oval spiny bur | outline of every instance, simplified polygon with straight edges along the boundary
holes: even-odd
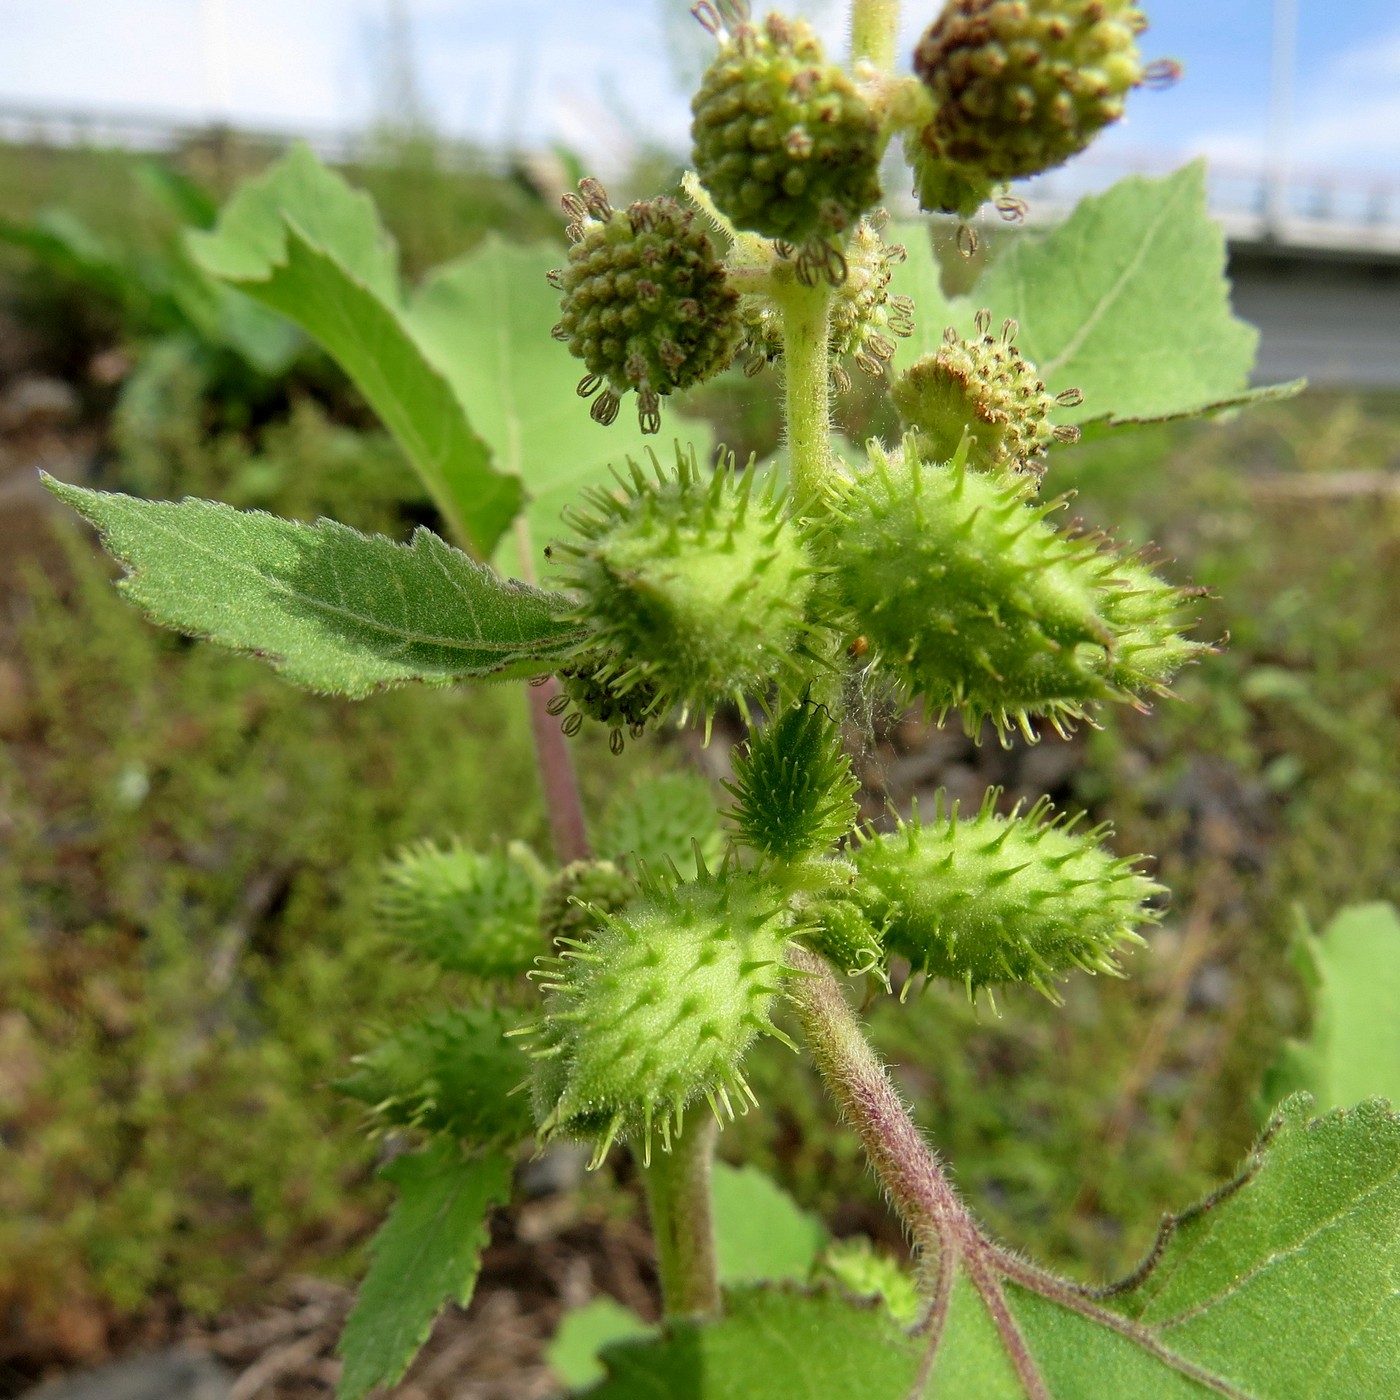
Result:
[[[531,1067],[518,1042],[511,1039],[507,1014],[496,1007],[464,1007],[439,1013],[410,1023],[363,1055],[355,1056],[353,1073],[334,1084],[341,1092],[368,1105],[385,1129],[411,1127],[476,1142],[517,1142],[529,1136],[534,1126],[528,1104],[519,1090]]]
[[[879,122],[842,68],[826,61],[823,47],[807,23],[773,14],[760,24],[739,23],[726,38],[692,103],[693,166],[718,207],[736,226],[802,249],[798,271],[806,281],[815,282],[820,273],[836,284],[846,275],[838,246],[863,213],[879,201]]]
[[[679,452],[676,473],[666,476],[654,461],[655,479],[650,481],[634,462],[619,494],[598,489],[585,494],[586,510],[565,515],[575,537],[556,545],[551,555],[568,571],[564,582],[578,593],[577,621],[594,633],[589,648],[619,657],[606,681],[619,698],[645,686],[655,697],[645,708],[646,715],[665,713],[674,703],[708,717],[714,704],[764,689],[786,671],[796,674],[793,653],[808,631],[803,612],[814,573],[798,528],[786,514],[772,484],[755,491],[753,470],[738,474],[730,463],[703,478],[692,457]]]
[[[1021,981],[1055,1001],[1060,1000],[1052,980],[1075,969],[1121,976],[1116,954],[1122,946],[1143,944],[1135,929],[1160,917],[1149,905],[1163,888],[1099,845],[1108,827],[1076,832],[1077,821],[1054,816],[1047,798],[1025,812],[1002,816],[993,811],[998,790],[992,789],[975,818],[960,817],[955,803],[946,816],[940,803],[932,823],[904,822],[896,832],[871,838],[855,852],[862,901],[889,952],[909,959],[914,972],[963,984],[972,998],[979,989]]]
[[[601,928],[607,916],[622,911],[636,896],[638,887],[635,881],[610,860],[578,860],[564,866],[545,889],[540,904],[540,928],[552,947],[555,939],[583,937]]]
[[[590,416],[606,425],[616,417],[622,393],[636,391],[642,432],[659,430],[659,398],[717,375],[731,363],[741,334],[737,294],[728,285],[722,262],[692,211],[665,196],[635,203],[625,212],[613,210],[597,181],[581,181],[582,196],[566,196],[565,207],[573,218],[569,231],[572,244],[565,267],[550,274],[551,283],[562,292],[561,317],[553,332],[588,369],[577,389],[581,396],[594,398]]]
[[[839,361],[849,354],[862,372],[878,378],[895,352],[895,339],[911,336],[914,328],[914,303],[909,297],[889,294],[893,268],[906,259],[907,251],[902,244],[886,244],[882,236],[883,210],[860,222],[846,249],[847,278],[832,294],[829,324],[829,346],[834,384],[842,392],[850,390],[850,379]],[[764,365],[779,362],[784,354],[782,311],[767,295],[755,294],[743,297],[744,342],[741,352],[746,373],[757,374]]]
[[[1147,21],[1131,0],[951,0],[920,40],[914,54],[914,70],[933,96],[934,113],[927,127],[909,139],[908,150],[922,207],[969,217],[997,186],[1053,168],[1084,149],[1099,131],[1122,116],[1126,94],[1151,76],[1141,63],[1136,41]]]
[[[872,443],[870,467],[838,490],[827,544],[833,581],[849,611],[852,625],[875,653],[874,661],[911,696],[920,696],[939,717],[956,708],[973,736],[988,717],[1004,741],[1013,726],[1032,739],[1031,717],[1042,716],[1058,729],[1084,715],[1088,705],[1114,694],[1102,672],[1113,633],[1098,609],[1096,551],[1086,540],[1056,533],[1044,521],[1052,507],[1029,507],[1017,488],[963,467],[922,462],[912,440],[906,440],[902,459],[893,463]]]
[[[734,755],[735,782],[725,785],[739,802],[732,814],[741,843],[772,861],[791,863],[826,850],[850,832],[859,813],[854,797],[858,784],[842,744],[840,730],[822,706],[801,702],[761,729],[751,730],[746,752]]]
[[[654,1131],[667,1151],[689,1104],[705,1097],[717,1115],[745,1108],[752,1095],[740,1069],[743,1057],[758,1034],[779,1034],[769,1020],[784,977],[786,914],[772,891],[750,876],[730,870],[684,883],[647,879],[643,892],[626,909],[606,916],[600,929],[588,939],[568,940],[564,954],[539,974],[548,998],[545,1019],[538,1032],[535,1100],[541,1140],[558,1134],[595,1141],[593,1166],[600,1164],[613,1140],[639,1136],[648,1161]]]
[[[530,871],[508,854],[480,854],[456,842],[444,847],[426,841],[404,850],[385,868],[375,910],[387,933],[451,970],[485,978],[509,978],[529,970],[541,949],[538,916],[540,895]]]
[[[979,470],[1005,475],[1015,473],[1041,476],[1045,453],[1052,442],[1073,443],[1080,438],[1078,427],[1051,424],[1050,416],[1056,406],[1075,406],[1083,400],[1077,389],[1050,396],[1033,365],[1021,357],[1015,344],[1016,322],[1008,320],[996,337],[990,333],[990,313],[984,310],[977,314],[978,338],[968,341],[949,326],[938,350],[915,361],[895,383],[890,393],[898,411],[913,433],[923,459],[942,462],[951,461],[966,433],[970,439],[967,462]]]

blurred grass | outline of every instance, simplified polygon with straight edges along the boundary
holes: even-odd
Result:
[[[390,847],[419,835],[543,839],[518,692],[395,693],[357,706],[296,694],[255,665],[155,633],[111,593],[106,569],[84,542],[53,579],[32,579],[8,601],[12,641],[0,675],[0,1300],[34,1328],[82,1307],[115,1319],[162,1297],[210,1310],[294,1268],[341,1269],[382,1207],[357,1115],[324,1087],[385,1023],[452,990],[396,958],[363,914],[378,862]],[[1232,1169],[1254,1135],[1260,1075],[1301,1014],[1286,953],[1294,901],[1320,923],[1343,902],[1400,895],[1400,514],[1394,494],[1290,496],[1277,485],[1400,464],[1400,399],[1311,395],[1220,423],[1154,428],[1085,445],[1056,457],[1046,490],[1077,490],[1072,512],[1167,550],[1172,574],[1212,585],[1202,632],[1230,643],[1181,680],[1181,698],[1148,717],[1117,711],[1077,740],[1070,795],[1118,825],[1120,850],[1154,852],[1174,898],[1168,921],[1122,983],[1074,979],[1064,1009],[1013,994],[997,1019],[941,989],[870,1008],[874,1033],[965,1193],[1004,1237],[1086,1276],[1122,1271],[1147,1245],[1161,1210],[1183,1206]],[[140,358],[107,430],[102,481],[155,495],[203,494],[307,518],[326,512],[363,528],[402,533],[427,510],[396,449],[324,365],[238,405],[211,407],[207,367],[168,341]],[[819,1086],[791,1054],[763,1051],[753,1077],[763,1104],[725,1144],[769,1165],[840,1228],[890,1229],[849,1133],[835,1126]],[[558,216],[520,181],[453,172],[428,148],[354,174],[380,198],[412,273],[467,248],[491,226],[518,237],[558,237]],[[0,148],[0,211],[14,218],[61,203],[137,256],[175,231],[124,157]],[[124,336],[116,311],[40,279],[3,253],[4,294],[38,339],[37,363],[82,378],[90,355]],[[769,375],[693,396],[732,446],[763,452],[776,442]],[[645,743],[615,763],[591,740],[581,761],[589,797],[673,758]],[[256,152],[196,149],[181,158],[215,193],[262,159]],[[852,435],[882,427],[883,405],[863,385],[841,414]],[[114,396],[91,390],[86,411],[106,426]]]

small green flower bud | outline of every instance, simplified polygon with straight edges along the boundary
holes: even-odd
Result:
[[[566,865],[553,879],[542,895],[540,910],[540,927],[550,946],[558,939],[578,939],[601,928],[607,916],[621,911],[637,894],[637,884],[611,861],[579,860]]]
[[[538,926],[539,892],[530,870],[510,853],[482,855],[455,842],[444,848],[425,842],[407,849],[386,866],[377,904],[379,920],[389,934],[453,971],[489,978],[508,978],[527,971],[543,948]]]
[[[568,229],[573,241],[566,266],[550,274],[550,281],[563,293],[561,318],[553,331],[588,368],[577,392],[594,400],[590,415],[606,425],[615,419],[622,393],[636,391],[642,432],[659,430],[659,397],[711,378],[731,364],[741,333],[737,296],[727,284],[723,265],[705,232],[696,224],[694,212],[663,196],[633,204],[625,213],[613,210],[597,181],[585,180],[579,185],[584,197],[566,196],[565,207],[573,220]]]
[[[878,378],[895,351],[895,339],[908,337],[914,330],[914,305],[910,297],[889,295],[892,269],[908,256],[903,245],[885,243],[882,237],[883,210],[875,216],[860,221],[846,250],[847,277],[835,290],[831,300],[829,342],[833,378],[838,389],[849,390],[851,381],[839,361],[849,354],[862,372]],[[752,375],[783,357],[782,311],[772,299],[759,294],[743,297],[744,342],[741,351],[746,372]]]
[[[1129,0],[952,0],[920,40],[914,55],[914,67],[936,104],[931,122],[908,143],[922,207],[970,216],[998,185],[1054,168],[1085,148],[1101,129],[1122,117],[1126,93],[1146,79],[1135,41],[1147,23],[1141,11]]]
[[[778,1034],[769,1020],[785,974],[786,916],[772,892],[752,877],[730,870],[679,884],[649,879],[642,894],[623,911],[606,916],[602,928],[590,938],[571,941],[552,969],[540,974],[548,996],[546,1018],[539,1032],[535,1097],[541,1139],[557,1134],[594,1139],[596,1167],[615,1138],[640,1135],[648,1158],[655,1129],[668,1151],[672,1134],[681,1130],[685,1108],[696,1098],[707,1098],[717,1116],[753,1098],[741,1071],[743,1057],[758,1034]]]
[[[623,729],[633,738],[640,738],[647,722],[658,715],[664,700],[654,685],[645,682],[619,690],[616,679],[629,669],[628,662],[614,653],[586,655],[558,671],[562,690],[548,702],[546,708],[551,715],[562,715],[561,729],[571,737],[579,732],[586,717],[606,725],[610,729],[609,745],[613,754],[622,754],[624,747]]]
[[[1120,946],[1143,944],[1135,929],[1160,917],[1148,904],[1163,888],[1136,870],[1132,860],[1115,857],[1099,845],[1109,827],[1076,833],[1077,820],[1053,816],[1048,798],[1004,818],[993,811],[998,789],[991,789],[976,818],[960,818],[956,804],[944,815],[941,798],[932,823],[904,822],[895,833],[871,838],[855,852],[861,897],[889,952],[908,958],[915,972],[964,984],[971,998],[981,988],[1016,982],[1028,983],[1054,1002],[1060,1000],[1052,980],[1075,968],[1121,976],[1116,954]]]
[[[745,752],[735,756],[735,783],[726,785],[739,802],[732,815],[742,843],[771,860],[790,863],[824,851],[850,832],[858,814],[853,795],[858,785],[842,746],[840,730],[822,706],[801,702],[764,728],[752,732]]]
[[[820,269],[835,283],[845,274],[836,245],[880,198],[878,121],[846,73],[826,60],[822,45],[807,23],[772,14],[760,25],[739,23],[727,37],[693,101],[694,167],[718,208],[739,227],[802,249],[812,281]]]
[[[568,569],[564,582],[578,593],[577,621],[593,633],[589,649],[619,656],[606,682],[620,700],[644,686],[655,696],[643,713],[662,714],[674,704],[709,716],[714,703],[763,689],[793,664],[792,651],[806,632],[804,610],[813,571],[801,536],[771,486],[755,493],[753,469],[738,475],[729,464],[703,480],[692,458],[679,454],[674,476],[657,471],[653,482],[634,464],[620,494],[595,489],[586,496],[591,511],[566,515],[577,535],[553,548],[551,555]]]
[[[945,332],[944,343],[935,353],[921,357],[895,383],[891,392],[897,409],[914,434],[921,456],[927,461],[950,462],[966,433],[971,436],[967,462],[976,469],[1006,476],[1016,473],[1040,476],[1049,443],[1075,443],[1080,437],[1077,426],[1051,424],[1050,415],[1056,406],[1073,406],[1083,400],[1077,389],[1051,396],[1032,365],[1021,357],[1015,345],[1017,323],[1007,320],[996,338],[990,332],[990,313],[983,309],[977,316],[978,339],[962,340],[951,326]]]

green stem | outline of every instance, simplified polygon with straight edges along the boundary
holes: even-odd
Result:
[[[805,504],[818,498],[831,470],[829,326],[831,291],[825,280],[810,288],[793,281],[776,294],[783,311],[785,370],[785,408],[794,500]]]
[[[899,0],[854,0],[851,16],[851,65],[864,60],[887,72],[894,68],[899,19]]]
[[[656,1154],[644,1169],[645,1180],[666,1317],[717,1315],[720,1306],[711,1211],[710,1179],[718,1127],[712,1115],[696,1111],[685,1133],[673,1139],[670,1151]]]

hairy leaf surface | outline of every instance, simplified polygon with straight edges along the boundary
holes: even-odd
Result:
[[[1313,992],[1313,1019],[1309,1036],[1286,1046],[1270,1077],[1269,1088],[1274,1098],[1296,1090],[1309,1091],[1322,1109],[1352,1103],[1370,1095],[1381,1095],[1400,1103],[1400,914],[1392,904],[1378,902],[1343,909],[1318,936],[1306,933],[1299,951]]]
[[[338,1346],[345,1367],[337,1393],[339,1400],[359,1400],[377,1385],[396,1383],[428,1336],[439,1309],[450,1300],[464,1307],[471,1299],[487,1239],[486,1216],[492,1206],[506,1203],[510,1188],[510,1160],[502,1154],[466,1159],[455,1142],[439,1141],[420,1153],[398,1157],[381,1174],[398,1188],[398,1200],[371,1245],[371,1265]]]
[[[1253,1400],[1340,1400],[1400,1394],[1400,1120],[1377,1101],[1312,1120],[1306,1095],[1287,1101],[1239,1181],[1167,1225],[1148,1265],[1124,1285],[1093,1298],[1064,1285],[1037,1288],[1024,1267],[1016,1278],[1003,1271],[999,1282],[1028,1366],[1020,1375],[984,1296],[960,1266],[926,1394],[942,1400],[1019,1400],[1040,1394],[1056,1400],[1101,1400],[1108,1395],[1173,1400],[1222,1395]],[[831,1295],[761,1292],[739,1294],[726,1320],[707,1329],[676,1325],[663,1340],[604,1348],[610,1379],[589,1395],[595,1400],[640,1400],[660,1393],[706,1400],[754,1400],[847,1394],[866,1400],[905,1400],[918,1364],[919,1343],[896,1328],[885,1309],[862,1310]]]
[[[443,684],[472,677],[525,674],[541,671],[576,639],[576,631],[557,620],[568,600],[500,577],[422,528],[407,546],[327,521],[306,525],[206,501],[152,502],[46,481],[52,491],[101,529],[107,547],[129,571],[120,588],[156,622],[237,650],[259,654],[291,681],[316,691],[360,697],[382,687],[410,681]]]
[[[486,559],[521,507],[525,495],[519,477],[494,467],[489,449],[472,426],[465,404],[409,328],[402,308],[395,247],[381,226],[371,201],[321,165],[307,148],[299,146],[261,178],[243,187],[227,206],[215,232],[190,234],[190,247],[201,266],[298,323],[339,362],[404,449],[454,532]]]

